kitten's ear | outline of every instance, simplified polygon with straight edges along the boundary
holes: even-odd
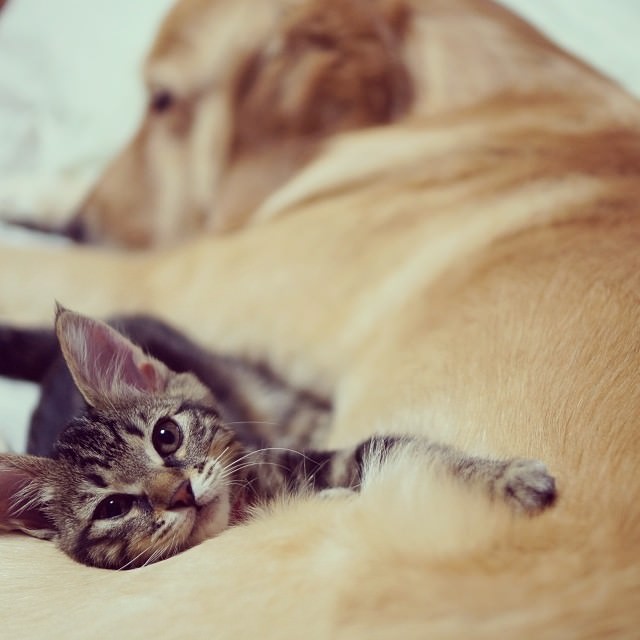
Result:
[[[18,530],[38,538],[51,539],[57,537],[57,530],[46,509],[46,505],[51,497],[50,480],[55,462],[49,459],[26,455],[0,454],[0,530],[9,531]]]
[[[98,408],[105,408],[120,400],[132,399],[141,394],[159,393],[165,390],[170,379],[175,374],[161,362],[147,355],[137,346],[120,333],[103,322],[86,317],[58,306],[56,310],[56,331],[63,355],[78,388],[89,405]]]

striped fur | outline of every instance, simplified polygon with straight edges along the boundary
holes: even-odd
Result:
[[[52,459],[29,456],[0,456],[0,483],[7,507],[0,514],[0,526],[56,540],[61,549],[75,559],[88,565],[116,569],[139,567],[173,555],[244,521],[255,506],[285,496],[335,489],[358,490],[370,466],[384,463],[387,457],[407,448],[415,450],[423,461],[468,484],[479,486],[489,497],[505,500],[518,510],[532,515],[550,505],[555,497],[555,482],[541,463],[529,459],[500,461],[466,456],[452,448],[417,437],[374,436],[353,447],[331,451],[310,449],[299,451],[285,447],[257,447],[246,444],[230,424],[224,423],[215,397],[193,374],[173,372],[107,325],[61,309],[57,319],[58,336],[72,376],[90,407],[87,414],[71,421],[55,444]],[[167,451],[164,436],[172,440]]]

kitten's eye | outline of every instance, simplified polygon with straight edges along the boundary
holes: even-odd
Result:
[[[94,511],[92,518],[94,520],[111,519],[121,517],[127,514],[131,509],[135,500],[135,496],[124,494],[114,494],[107,497],[100,502]]]
[[[168,111],[173,105],[175,101],[174,96],[167,90],[159,90],[152,95],[149,106],[151,110],[157,113],[162,113]]]
[[[164,457],[174,453],[179,448],[182,443],[182,433],[180,427],[171,419],[165,418],[157,422],[153,430],[152,439],[152,443],[157,452]]]

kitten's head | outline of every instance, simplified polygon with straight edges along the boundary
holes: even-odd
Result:
[[[0,529],[18,529],[38,537],[54,539],[63,551],[85,564],[109,568],[130,568],[163,559],[219,533],[230,524],[241,498],[231,468],[244,452],[231,431],[222,425],[210,392],[191,374],[175,374],[162,363],[150,357],[109,325],[60,308],[56,320],[56,331],[66,361],[77,386],[91,408],[87,416],[74,420],[61,435],[51,459],[32,456],[0,455]]]

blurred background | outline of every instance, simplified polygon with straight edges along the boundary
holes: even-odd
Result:
[[[0,215],[34,217],[49,222],[64,219],[112,156],[132,134],[144,110],[145,98],[139,72],[145,53],[161,20],[175,0],[58,0],[9,0],[0,14]],[[639,0],[501,0],[567,49],[626,86],[628,90],[640,97]],[[0,380],[0,435],[13,450],[22,450],[30,412],[36,397],[35,386]],[[34,235],[0,225],[0,251],[5,243],[38,242]]]

